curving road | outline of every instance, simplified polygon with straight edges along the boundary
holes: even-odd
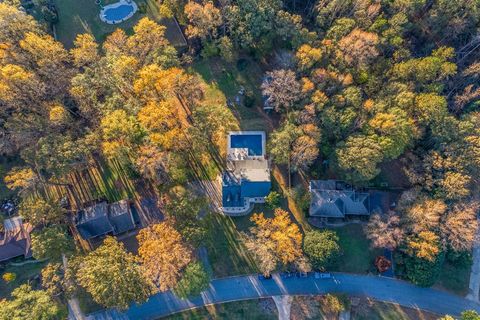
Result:
[[[317,279],[311,274],[305,278],[292,277],[284,279],[277,274],[268,280],[259,280],[256,275],[232,277],[212,280],[209,288],[198,297],[187,300],[179,299],[170,292],[156,294],[143,304],[133,305],[123,313],[113,310],[105,310],[91,314],[86,318],[91,320],[118,319],[157,319],[170,314],[205,305],[238,300],[244,300],[281,295],[303,295],[333,293],[344,293],[354,296],[367,296],[377,300],[399,304],[403,306],[421,309],[439,314],[459,315],[464,310],[473,309],[480,312],[480,304],[446,292],[428,288],[421,288],[403,281],[382,277],[337,273],[333,273],[332,279]]]

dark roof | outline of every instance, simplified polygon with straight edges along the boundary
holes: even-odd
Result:
[[[4,221],[4,231],[0,233],[0,261],[5,261],[22,255],[26,258],[31,257],[30,240],[30,233],[32,229],[31,225],[22,222],[22,220],[19,216],[14,218],[11,218]]]
[[[89,239],[105,235],[112,232],[115,235],[131,230],[135,229],[136,225],[132,214],[129,202],[126,200],[122,200],[109,205],[105,202],[98,203],[86,208],[78,213],[76,225],[79,233],[85,239]]]
[[[109,219],[113,227],[114,231],[114,235],[135,229],[135,224],[130,208],[130,203],[126,200],[122,200],[109,205]]]
[[[79,232],[83,239],[88,239],[106,234],[113,231],[113,227],[110,222],[108,218],[108,206],[106,202],[101,202],[86,208],[78,213],[77,217],[77,221],[76,225]]]
[[[333,180],[319,180],[310,182],[311,200],[309,212],[311,216],[315,216],[335,218],[342,218],[346,215],[369,215],[370,213],[369,193],[362,193],[351,190],[347,190],[341,189],[342,185]]]
[[[238,185],[224,185],[222,188],[222,203],[223,207],[243,207],[245,203],[244,204],[244,199],[241,194],[241,187]]]

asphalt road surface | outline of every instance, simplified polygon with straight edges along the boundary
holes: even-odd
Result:
[[[232,301],[254,299],[282,295],[314,295],[330,293],[343,293],[353,296],[365,296],[381,301],[396,303],[406,307],[417,308],[439,314],[459,315],[462,311],[472,309],[480,312],[480,304],[446,292],[428,288],[421,288],[403,281],[384,277],[336,273],[332,273],[332,279],[316,279],[312,273],[307,277],[294,277],[286,278],[277,274],[271,279],[259,279],[256,275],[232,277],[212,280],[209,288],[198,297],[186,300],[178,298],[170,292],[161,293],[153,296],[145,303],[138,305],[132,305],[128,310],[121,312],[114,310],[105,310],[91,314],[86,318],[91,320],[110,319],[156,319],[174,313],[201,306]]]

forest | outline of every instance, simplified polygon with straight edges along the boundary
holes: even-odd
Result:
[[[246,56],[263,67],[258,92],[247,91],[245,99],[262,112],[265,102],[271,107],[267,142],[269,159],[286,174],[285,190],[293,190],[300,177],[312,179],[329,174],[360,188],[370,186],[384,169],[407,180],[395,209],[386,214],[373,214],[363,230],[373,247],[394,250],[397,276],[421,286],[433,286],[444,263],[470,266],[478,227],[480,151],[480,50],[480,2],[475,0],[219,0],[215,1],[157,0],[162,16],[176,17],[188,40],[188,47],[178,51],[165,37],[165,27],[145,16],[129,31],[118,29],[102,40],[87,33],[78,35],[69,49],[55,39],[44,25],[18,9],[14,0],[0,2],[0,156],[16,165],[1,174],[6,186],[18,197],[18,214],[33,227],[32,248],[34,258],[48,262],[41,272],[41,289],[22,284],[0,305],[0,319],[25,318],[34,313],[38,319],[62,318],[65,313],[64,302],[74,295],[87,294],[99,305],[126,309],[132,301],[143,302],[153,293],[172,289],[180,296],[196,295],[208,285],[211,275],[195,253],[208,236],[204,220],[197,220],[197,212],[210,210],[208,199],[197,195],[188,187],[193,181],[211,180],[224,164],[228,132],[244,128],[225,101],[211,99],[206,82],[191,70],[194,63],[214,59],[235,65]],[[138,232],[138,255],[126,251],[122,243],[110,236],[94,251],[83,243],[71,226],[75,212],[97,197],[118,200],[121,196],[89,190],[76,184],[89,172],[104,172],[109,165],[117,168],[132,187],[130,194],[152,192],[166,218]],[[331,269],[339,251],[338,238],[331,230],[303,230],[280,205],[275,193],[268,201],[275,215],[252,214],[250,228],[242,234],[243,244],[262,274],[290,268],[303,271]],[[42,308],[28,307],[28,301],[42,301]]]

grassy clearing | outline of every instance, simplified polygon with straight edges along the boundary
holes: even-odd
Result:
[[[209,232],[209,236],[206,245],[208,250],[209,260],[213,269],[214,277],[221,277],[245,274],[253,273],[257,271],[255,264],[251,256],[247,251],[240,238],[240,234],[231,218],[212,213],[207,219]]]
[[[16,279],[10,283],[6,283],[3,279],[0,278],[0,298],[7,298],[14,289],[21,285],[33,280],[37,276],[39,275],[42,269],[46,264],[46,262],[41,262],[37,263],[26,264],[21,266],[16,266],[8,265],[5,269],[0,271],[1,276],[5,273],[16,273]]]
[[[80,171],[76,171],[70,174],[66,178],[73,187],[73,190],[82,204],[93,200],[104,199],[113,202],[128,198],[131,199],[135,197],[136,193],[135,186],[131,176],[133,173],[116,161],[105,161],[101,159],[95,159],[88,169]],[[51,186],[47,190],[48,196],[54,198],[59,198],[68,194],[72,204],[74,199],[70,193],[68,193],[66,188],[62,186]]]
[[[242,319],[263,320],[278,319],[278,315],[275,308],[274,303],[272,299],[262,299],[260,300],[253,300],[233,302],[215,305],[196,309],[176,314],[162,319],[169,320],[181,320],[185,319],[192,320],[208,319],[215,320],[244,320]]]
[[[382,250],[376,249],[371,249],[369,240],[365,236],[362,229],[362,226],[357,224],[351,224],[345,226],[333,229],[338,235],[340,239],[340,243],[343,253],[338,262],[335,271],[354,273],[366,273],[374,271],[374,266],[373,264],[375,257],[382,254]]]
[[[143,17],[147,16],[161,23],[167,27],[166,36],[174,46],[185,46],[184,39],[179,30],[176,24],[173,20],[161,20],[154,2],[147,0],[135,0],[138,6],[145,6],[147,10],[145,14],[138,12],[131,18],[124,22],[118,24],[112,25],[107,24],[99,19],[100,7],[92,0],[81,1],[75,0],[55,0],[59,16],[59,21],[56,25],[57,38],[61,42],[68,48],[72,48],[74,39],[78,34],[87,33],[93,34],[98,41],[103,42],[108,35],[118,28],[124,29],[127,33],[131,33],[134,25]],[[104,5],[118,1],[112,0],[102,1]]]
[[[262,71],[259,65],[254,61],[250,59],[240,59],[243,61],[241,70],[234,64],[229,64],[217,58],[199,60],[191,66],[191,71],[197,73],[208,85],[206,92],[206,98],[215,101],[220,102],[226,105],[227,98],[235,102],[235,97],[242,86],[243,88],[255,98],[255,102],[253,106],[249,108],[245,107],[242,102],[240,105],[235,104],[231,109],[237,119],[242,130],[267,130],[266,121],[259,112],[262,105],[262,100],[260,88],[262,76]]]

